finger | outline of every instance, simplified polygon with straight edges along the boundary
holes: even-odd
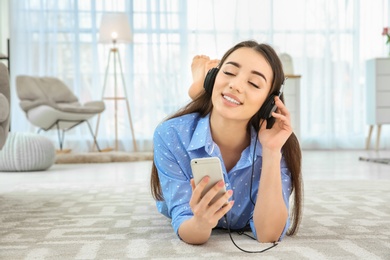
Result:
[[[233,190],[229,190],[225,192],[223,196],[218,199],[210,208],[214,211],[218,211],[220,208],[224,207],[228,203],[229,199],[232,195],[233,194]]]
[[[226,213],[230,211],[233,206],[235,201],[231,200],[233,201],[230,201],[221,208],[216,212],[215,216],[217,219],[221,219]]]
[[[281,122],[286,125],[290,125],[291,124],[290,119],[289,117],[279,113],[274,112],[273,111],[272,116],[280,122]]]
[[[220,180],[206,193],[202,199],[202,201],[201,203],[205,202],[208,206],[210,203],[220,190],[224,188],[225,184],[223,180]]]
[[[276,119],[276,124],[279,128],[285,130],[289,132],[292,132],[292,128],[290,119],[285,116],[282,115],[277,113],[273,113],[273,115]]]
[[[208,176],[204,176],[201,181],[200,181],[196,186],[194,181],[193,180],[194,186],[194,187],[192,195],[193,200],[197,205],[201,200],[201,195],[204,189],[207,185],[210,179],[210,177]]]
[[[276,105],[278,109],[277,108],[277,112],[289,117],[290,115],[290,114],[286,106],[285,105],[277,95],[275,98],[275,105]]]
[[[190,179],[190,182],[191,186],[193,192],[195,188],[195,183],[194,179]]]
[[[272,112],[272,116],[277,119],[284,121],[289,121],[289,118],[287,116],[280,113],[274,112]]]

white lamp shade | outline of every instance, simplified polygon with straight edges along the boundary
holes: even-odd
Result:
[[[132,37],[131,32],[128,16],[126,13],[107,13],[103,14],[99,31],[99,42],[104,43],[113,43],[114,40],[116,40],[116,43],[129,43],[132,41]]]

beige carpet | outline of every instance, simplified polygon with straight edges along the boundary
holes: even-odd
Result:
[[[263,254],[249,254],[239,251],[231,242],[227,233],[223,231],[214,231],[208,243],[202,246],[191,246],[181,241],[174,233],[169,220],[158,213],[149,191],[149,182],[133,183],[119,183],[115,185],[99,185],[87,183],[63,184],[41,184],[21,185],[8,192],[0,192],[0,259],[224,259],[312,259],[321,260],[336,259],[345,260],[354,259],[377,260],[390,258],[390,181],[379,181],[356,180],[354,181],[313,181],[305,182],[305,193],[304,214],[298,235],[294,237],[286,237],[278,246]],[[234,235],[236,243],[246,250],[258,250],[265,247],[245,236]]]
[[[152,160],[153,156],[152,152],[134,152],[130,153],[126,152],[93,152],[89,153],[71,153],[57,154],[55,164],[68,164],[91,163],[99,163],[120,162],[128,162],[139,161]]]

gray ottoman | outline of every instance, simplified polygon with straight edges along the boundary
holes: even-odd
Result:
[[[0,152],[0,171],[14,172],[17,171],[38,171],[45,170],[51,167],[55,160],[55,148],[52,142],[46,137],[30,133],[14,133],[10,132],[8,136],[7,140],[3,148]]]

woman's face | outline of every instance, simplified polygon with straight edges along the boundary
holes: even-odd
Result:
[[[238,49],[228,56],[226,60],[222,65],[216,77],[212,95],[213,109],[213,113],[221,116],[226,119],[249,121],[252,117],[260,108],[269,94],[273,79],[273,72],[271,67],[264,57],[256,51],[250,48],[244,47]]]

